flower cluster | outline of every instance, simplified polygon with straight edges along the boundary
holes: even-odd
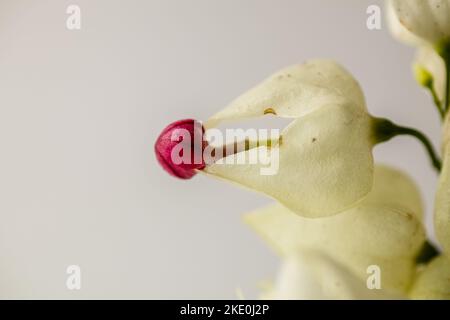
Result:
[[[368,112],[362,90],[352,75],[336,62],[329,60],[313,60],[281,70],[240,96],[198,127],[196,120],[186,120],[172,124],[166,128],[157,140],[155,148],[158,160],[166,171],[177,177],[187,179],[199,172],[238,184],[266,195],[276,200],[276,204],[246,215],[243,220],[254,230],[282,257],[284,263],[276,280],[263,294],[263,298],[282,299],[331,299],[450,298],[450,175],[450,116],[446,116],[449,108],[450,22],[450,1],[388,0],[388,17],[393,34],[400,39],[419,48],[414,67],[416,79],[431,92],[436,106],[444,121],[443,152],[443,165],[427,138],[417,130],[400,126],[386,119],[375,117]],[[174,152],[191,160],[211,145],[205,132],[220,125],[252,118],[263,117],[269,115],[291,119],[278,140],[267,143],[245,141],[243,148],[224,155],[222,160],[239,155],[246,156],[256,150],[272,153],[276,150],[279,161],[279,169],[276,175],[261,175],[261,164],[248,163],[238,165],[225,161],[178,163],[172,158]],[[443,249],[441,254],[428,242],[423,223],[423,213],[419,192],[413,181],[404,173],[396,169],[374,163],[372,152],[373,147],[401,134],[413,136],[423,143],[435,168],[441,171],[434,214],[437,237]],[[202,136],[197,149],[189,141],[187,149],[176,149],[181,140],[178,130]],[[374,289],[369,286],[368,273],[371,269],[381,272],[382,281]],[[224,146],[214,146],[213,151],[221,150]]]

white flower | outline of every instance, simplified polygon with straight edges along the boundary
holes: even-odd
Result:
[[[277,204],[250,214],[245,217],[245,221],[257,232],[283,257],[289,257],[305,251],[312,251],[319,252],[333,261],[342,270],[346,270],[364,284],[368,276],[367,271],[368,266],[375,265],[380,268],[382,275],[382,294],[389,295],[405,296],[412,282],[415,272],[417,256],[425,241],[425,232],[421,222],[422,218],[422,209],[419,194],[413,182],[401,172],[384,166],[377,166],[375,170],[375,176],[373,189],[363,201],[353,208],[338,215],[319,219],[308,219],[296,215],[284,207]],[[338,276],[343,278],[347,277],[346,273],[340,271]]]
[[[279,153],[279,170],[276,175],[266,176],[260,174],[260,166],[251,164],[241,165],[213,164],[206,167],[203,171],[209,174],[235,182],[252,189],[265,193],[300,215],[308,217],[316,217],[333,215],[348,208],[364,197],[372,189],[373,169],[372,147],[378,142],[374,134],[374,119],[367,112],[363,94],[357,82],[346,70],[334,62],[326,60],[314,60],[301,65],[289,67],[275,74],[256,87],[239,97],[228,106],[205,122],[206,129],[216,126],[222,122],[233,121],[262,116],[268,113],[293,120],[281,134],[281,142],[277,145]]]
[[[450,40],[450,0],[388,0],[387,4],[388,16],[388,21],[391,31],[399,40],[411,45],[417,46],[428,45],[432,47],[439,46]]]
[[[420,84],[429,88],[435,91],[440,103],[444,103],[446,87],[446,68],[445,63],[441,56],[449,55],[450,35],[450,0],[416,0],[412,1],[398,0],[387,0],[387,17],[391,32],[400,41],[418,48],[418,52],[415,59],[414,66],[416,78]],[[423,75],[430,75],[431,79],[424,79]]]
[[[414,64],[416,80],[423,86],[435,90],[435,91],[440,103],[444,102],[445,95],[446,77],[446,70],[445,63],[441,56],[438,55],[434,49],[427,46],[419,48],[416,55]],[[424,71],[427,75],[428,80],[420,79],[421,75]],[[426,81],[430,81],[427,84]]]
[[[449,108],[448,85],[446,78],[450,61],[450,0],[417,0],[413,1],[399,0],[388,0],[388,19],[393,35],[402,41],[418,48],[415,64],[416,78],[420,84],[432,90],[441,113],[444,117]],[[450,299],[450,264],[449,260],[450,252],[450,124],[449,114],[445,118],[443,141],[443,163],[437,192],[435,200],[435,211],[434,220],[436,235],[443,249],[442,255],[434,260],[422,270],[418,274],[411,291],[410,296],[417,299]]]

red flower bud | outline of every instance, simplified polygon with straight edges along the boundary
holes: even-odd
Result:
[[[203,157],[203,151],[207,144],[204,140],[204,128],[200,122],[192,119],[186,119],[177,121],[167,126],[158,137],[154,147],[157,160],[166,171],[173,176],[183,179],[190,179],[197,173],[196,170],[203,169],[205,165]]]

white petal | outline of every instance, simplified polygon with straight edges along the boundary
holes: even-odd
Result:
[[[448,144],[445,148],[444,159],[438,185],[438,189],[436,194],[435,203],[435,207],[434,222],[436,235],[439,242],[444,249],[445,252],[450,253],[450,149]]]
[[[410,295],[411,299],[450,299],[450,261],[448,257],[444,256],[441,256],[435,259],[420,272],[411,290]]]
[[[400,22],[393,4],[392,0],[386,0],[386,9],[387,15],[386,15],[389,28],[393,36],[399,40],[409,45],[416,46],[427,45],[426,41],[418,37],[410,31]]]
[[[274,113],[279,117],[296,118],[329,105],[344,104],[352,104],[365,110],[364,96],[358,83],[343,67],[333,61],[325,60],[313,60],[303,64],[291,66],[276,73],[260,84],[237,98],[227,107],[216,114],[203,124],[207,129],[215,126],[221,121],[242,119],[262,116],[267,113]]]
[[[343,265],[337,262],[325,254],[315,251],[307,250],[303,250],[294,255],[287,257],[284,261],[275,283],[272,294],[269,296],[273,299],[298,299],[296,300],[311,299],[380,299],[393,298],[385,294],[384,290],[368,289],[365,281],[358,278],[349,270]]]
[[[282,133],[282,142],[278,149],[271,149],[275,152],[279,151],[279,167],[277,173],[273,175],[262,175],[260,169],[268,166],[260,164],[214,164],[206,167],[203,171],[212,175],[235,182],[251,189],[262,192],[274,198],[298,214],[307,217],[318,217],[332,215],[344,210],[366,195],[372,187],[373,160],[371,151],[374,141],[371,135],[372,127],[372,120],[368,115],[352,105],[336,105],[325,109],[318,110],[293,121]],[[245,152],[247,160],[251,151]]]
[[[323,299],[327,299],[327,293],[322,287],[321,279],[317,279],[317,273],[315,269],[314,255],[302,254],[300,252],[296,255],[293,255],[285,259],[275,281],[270,297],[272,299],[289,299],[294,300]]]
[[[391,4],[395,15],[400,25],[401,25],[415,36],[424,40],[433,46],[438,44],[439,42],[450,39],[450,0],[417,0],[413,1],[397,0],[391,0]]]
[[[356,207],[335,216],[319,219],[310,219],[299,217],[280,205],[275,205],[248,215],[244,219],[254,229],[278,252],[284,256],[288,256],[303,248],[308,248],[318,250],[327,254],[334,259],[346,266],[361,279],[367,278],[366,270],[369,265],[377,265],[381,268],[383,287],[404,292],[410,283],[414,272],[414,260],[425,240],[425,233],[419,218],[421,214],[420,199],[417,191],[409,179],[404,175],[386,167],[377,167],[375,174],[374,191]]]
[[[377,206],[381,206],[412,214],[416,217],[418,221],[423,221],[423,207],[420,193],[416,184],[406,173],[388,166],[377,164],[375,168],[373,187],[369,194],[364,200],[362,204],[367,205],[369,204]]]

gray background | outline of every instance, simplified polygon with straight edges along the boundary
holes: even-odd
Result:
[[[160,130],[169,122],[186,117],[206,119],[238,95],[278,69],[310,58],[327,57],[337,59],[352,72],[363,87],[371,113],[422,129],[438,143],[440,130],[438,117],[426,92],[418,88],[411,76],[410,65],[414,51],[391,38],[384,20],[380,32],[366,29],[366,7],[371,4],[383,5],[383,1],[341,0],[319,0],[147,1],[79,0],[64,1],[0,0],[0,298],[235,298],[238,286],[246,298],[256,298],[258,281],[272,277],[280,261],[240,220],[241,214],[271,202],[266,197],[200,175],[190,181],[179,181],[168,176],[155,162],[152,145]],[[422,188],[429,222],[431,217],[436,178],[420,145],[410,138],[397,138],[375,149],[376,160],[405,168]],[[66,266],[77,263],[82,269],[82,290],[73,292],[66,289]],[[66,6],[78,4],[82,11],[82,30],[66,30]]]

